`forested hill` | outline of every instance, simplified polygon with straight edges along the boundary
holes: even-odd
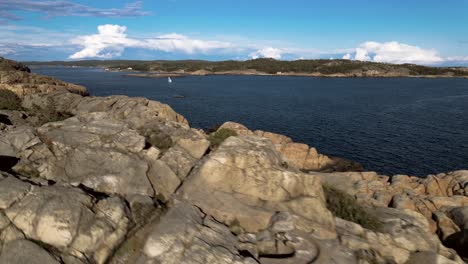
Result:
[[[212,61],[190,60],[167,61],[159,60],[151,61],[129,60],[94,60],[72,61],[32,62],[25,62],[25,64],[33,66],[35,65],[96,67],[103,67],[117,70],[130,68],[135,71],[150,72],[183,72],[188,74],[197,72],[200,74],[220,74],[234,72],[239,74],[246,73],[254,74],[257,73],[295,75],[331,75],[356,77],[377,76],[391,77],[396,76],[468,76],[468,68],[458,67],[433,67],[410,64],[396,64],[343,60],[306,60],[284,61],[269,59],[254,59],[256,60],[238,61]]]

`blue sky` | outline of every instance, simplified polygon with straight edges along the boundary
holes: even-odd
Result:
[[[271,0],[200,0],[94,1],[62,0],[58,1],[2,0],[0,4],[0,56],[20,60],[131,59],[200,59],[217,60],[232,59],[241,60],[260,57],[269,57],[287,60],[325,58],[341,58],[396,63],[414,63],[434,65],[468,65],[468,0],[414,0],[410,1],[396,0],[291,0],[287,1]]]

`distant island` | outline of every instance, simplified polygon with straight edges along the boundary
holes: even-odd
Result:
[[[23,62],[31,66],[43,65],[47,66],[92,67],[101,67],[111,71],[118,71],[141,72],[129,74],[130,76],[139,77],[148,77],[157,78],[170,76],[173,77],[191,75],[274,75],[297,76],[326,77],[425,77],[429,78],[438,77],[468,77],[468,68],[464,67],[434,67],[411,64],[395,64],[345,60],[305,60],[285,61],[264,58],[244,61],[236,61],[232,60],[226,61],[180,60],[171,61],[163,60],[148,61],[136,60],[94,60],[72,61],[30,62]]]

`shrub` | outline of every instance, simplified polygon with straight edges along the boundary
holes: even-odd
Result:
[[[28,116],[33,118],[29,120],[37,126],[41,126],[47,123],[62,121],[69,118],[73,116],[72,114],[68,112],[58,111],[53,102],[49,97],[47,104],[43,106],[33,105],[31,109],[26,109]]]
[[[146,140],[150,145],[156,147],[162,151],[166,151],[167,150],[174,145],[174,143],[171,138],[170,136],[165,134],[160,131],[153,131],[153,132],[148,135],[147,134]]]
[[[364,207],[358,204],[354,197],[346,193],[331,186],[324,184],[323,189],[326,197],[327,207],[335,216],[343,219],[349,221],[359,224],[365,228],[376,231],[381,227],[382,223],[373,215],[367,212]]]
[[[210,134],[208,138],[208,139],[210,142],[210,146],[212,149],[216,148],[224,142],[224,140],[231,136],[237,136],[237,134],[234,130],[223,128],[221,128],[215,132]]]
[[[20,98],[13,92],[9,90],[4,89],[0,89],[0,109],[5,110],[22,110],[21,102],[22,104],[22,102]]]

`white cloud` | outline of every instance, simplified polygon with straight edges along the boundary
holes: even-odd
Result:
[[[253,59],[262,58],[266,58],[281,59],[283,52],[283,50],[277,48],[269,47],[265,47],[267,48],[263,48],[251,53],[250,54],[249,56]]]
[[[448,57],[447,59],[448,61],[452,61],[457,62],[457,61],[464,62],[468,62],[468,56],[456,56],[452,57]]]
[[[57,1],[20,0],[7,0],[9,1],[2,0],[0,3],[0,18],[7,20],[20,20],[23,18],[18,16],[13,12],[19,11],[44,13],[47,18],[63,16],[88,16],[114,18],[127,17],[146,16],[152,13],[143,10],[143,2],[139,1],[133,2],[126,5],[122,8],[118,8],[102,9],[84,5],[65,0]]]
[[[13,48],[3,44],[0,44],[0,56],[3,56],[15,53],[14,49]]]
[[[74,59],[93,58],[91,57],[104,58],[110,58],[121,55],[126,48],[138,48],[168,52],[180,52],[188,54],[199,53],[205,53],[212,51],[233,48],[232,44],[227,42],[192,39],[186,36],[174,33],[165,35],[158,36],[154,38],[140,39],[128,37],[125,33],[127,29],[125,26],[107,24],[98,26],[98,34],[82,36],[73,39],[72,43],[83,47],[83,49],[71,55],[69,58]]]
[[[343,59],[351,59],[365,61],[397,63],[409,63],[432,64],[441,63],[445,59],[441,57],[436,50],[430,49],[424,49],[419,47],[397,42],[395,41],[382,43],[369,41],[361,44],[360,46],[355,49],[353,53],[348,53],[343,56]]]

